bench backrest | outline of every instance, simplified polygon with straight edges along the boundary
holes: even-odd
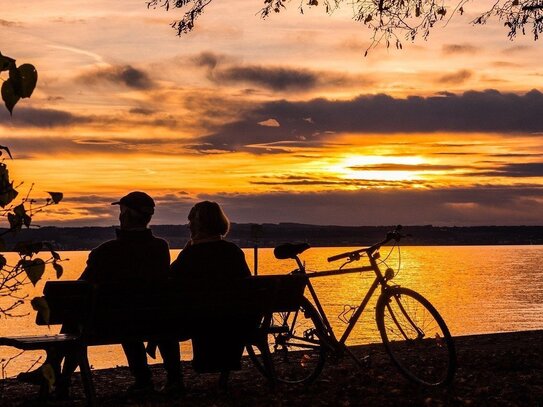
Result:
[[[78,326],[89,343],[115,343],[125,338],[148,340],[168,336],[183,338],[190,334],[190,327],[205,324],[224,326],[229,324],[235,329],[252,324],[268,313],[296,310],[301,303],[307,280],[305,276],[280,275],[251,277],[234,282],[180,282],[164,281],[146,285],[131,283],[103,285],[94,288],[88,283],[80,281],[51,281],[46,283],[44,294],[50,308],[50,324],[67,323],[73,326]],[[37,323],[42,325],[45,321],[38,318]]]

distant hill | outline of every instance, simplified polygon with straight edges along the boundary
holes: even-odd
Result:
[[[387,231],[393,230],[394,226],[361,226],[355,227],[310,225],[290,223],[256,225],[250,224],[233,224],[228,238],[242,247],[254,247],[254,234],[258,233],[258,247],[273,247],[284,242],[306,242],[314,246],[365,246],[383,239]],[[543,226],[488,226],[466,227],[437,227],[427,225],[423,226],[407,226],[402,230],[411,236],[402,241],[402,245],[510,245],[543,244]],[[48,241],[58,250],[90,250],[105,241],[115,237],[115,227],[43,227],[36,229],[26,229],[13,236],[9,234],[4,237],[8,250],[17,241]],[[152,225],[153,233],[169,241],[171,248],[183,248],[189,237],[187,225]]]

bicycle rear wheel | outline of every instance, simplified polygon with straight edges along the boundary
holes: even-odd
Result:
[[[445,384],[451,381],[454,375],[456,363],[456,354],[453,340],[443,319],[431,303],[418,293],[409,289],[400,287],[392,287],[383,292],[379,298],[376,308],[376,322],[386,349],[392,360],[404,376],[418,383],[429,386],[435,386]]]
[[[306,298],[297,311],[289,312],[281,312],[273,313],[271,323],[267,335],[267,342],[277,381],[291,384],[312,382],[321,372],[325,362],[326,350],[321,341],[319,335],[323,335],[322,324],[319,314],[311,303]],[[263,358],[256,345],[247,346],[248,355],[258,370],[266,377],[271,379],[270,372],[266,369]]]

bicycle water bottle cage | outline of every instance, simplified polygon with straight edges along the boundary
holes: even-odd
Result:
[[[286,243],[278,246],[274,249],[274,256],[278,259],[295,259],[297,255],[301,254],[306,250],[310,248],[310,245],[307,243],[300,243],[294,244],[290,243]]]

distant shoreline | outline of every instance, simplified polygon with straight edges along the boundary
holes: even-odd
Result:
[[[250,248],[256,245],[262,248],[273,247],[285,242],[306,242],[315,247],[325,247],[366,246],[382,240],[388,231],[392,230],[395,226],[325,226],[290,223],[280,223],[278,224],[232,224],[228,239],[245,248]],[[405,246],[462,246],[485,245],[543,245],[543,226],[481,226],[447,227],[425,225],[421,226],[404,226],[403,233],[411,235],[400,242]],[[16,241],[47,241],[57,250],[90,250],[103,242],[115,238],[115,227],[44,227],[33,229],[24,229],[15,235],[4,235],[7,250],[12,249]],[[154,234],[167,240],[173,250],[183,248],[189,238],[189,232],[186,225],[151,225]]]

